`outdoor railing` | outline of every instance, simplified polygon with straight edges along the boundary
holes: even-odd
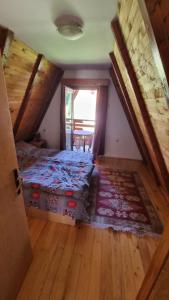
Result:
[[[95,124],[95,120],[91,120],[79,119],[72,119],[66,118],[66,127],[68,127],[72,129],[73,130],[89,130],[89,129],[93,132],[94,132]]]
[[[92,148],[93,135],[94,137],[95,120],[75,119],[66,118],[66,145],[67,149],[69,149],[74,150],[74,149],[82,151],[92,151],[91,146]]]

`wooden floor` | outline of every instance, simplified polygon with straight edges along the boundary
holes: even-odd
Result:
[[[83,225],[79,228],[35,219],[29,219],[30,235],[34,254],[34,258],[18,296],[17,300],[23,300],[27,299],[32,300],[46,300],[50,299],[57,300],[134,300],[147,270],[154,252],[158,244],[159,239],[148,236],[142,238],[132,234],[121,233],[117,233],[107,229],[96,229]],[[164,195],[156,185],[142,164],[134,161],[113,159],[113,160],[103,161],[114,168],[119,168],[137,170],[140,174],[149,195],[157,209],[161,218],[165,224],[169,211],[169,205],[166,201]]]

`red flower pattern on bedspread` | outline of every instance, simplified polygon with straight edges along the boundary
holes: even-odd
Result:
[[[40,198],[40,192],[36,191],[37,192],[32,192],[31,196],[33,197],[31,198],[38,199]]]
[[[70,215],[75,218],[80,219],[84,219],[89,218],[86,209],[88,203],[88,197],[89,179],[93,169],[92,156],[86,153],[83,153],[79,155],[70,151],[62,151],[59,153],[54,153],[50,151],[48,156],[48,148],[45,152],[33,149],[25,156],[26,149],[21,153],[19,162],[21,170],[21,175],[23,179],[23,187],[25,202],[26,206],[33,206],[40,209]]]

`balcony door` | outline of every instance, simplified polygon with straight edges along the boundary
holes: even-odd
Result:
[[[73,89],[65,86],[65,114],[66,146],[66,150],[72,150],[78,152],[92,152],[92,146],[94,137],[95,127],[96,101],[97,95],[97,90],[91,89],[93,90],[87,89]]]

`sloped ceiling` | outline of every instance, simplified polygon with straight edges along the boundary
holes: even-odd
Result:
[[[0,46],[2,53],[2,59],[6,84],[9,103],[9,107],[11,114],[12,124],[13,124],[15,140],[18,141],[22,139],[30,141],[38,129],[56,90],[63,74],[63,70],[47,60],[43,55],[39,54],[21,41],[14,38],[12,33],[8,30],[0,27]]]
[[[63,65],[67,65],[64,67],[72,67],[73,64],[88,65],[106,65],[110,64],[110,60],[108,54],[112,49],[113,45],[113,36],[111,32],[110,25],[112,18],[116,15],[117,9],[117,0],[108,0],[104,1],[100,0],[47,0],[0,0],[0,24],[14,31],[17,38],[23,41],[39,53],[41,53],[51,61]],[[76,15],[81,17],[84,23],[85,34],[82,38],[76,41],[67,41],[57,32],[53,21],[60,15],[65,14],[66,13]]]
[[[112,28],[117,40],[114,46],[114,54],[117,61],[124,82],[130,98],[133,108],[135,114],[143,135],[146,144],[153,163],[162,185],[169,191],[169,118],[169,108],[164,86],[159,73],[153,56],[151,40],[148,34],[139,5],[141,0],[122,0],[119,16],[119,21],[115,18],[112,23]],[[157,4],[151,14],[160,16],[159,12],[161,9]],[[164,44],[161,42],[163,46],[167,44],[166,40]],[[167,27],[169,23],[165,23]]]

